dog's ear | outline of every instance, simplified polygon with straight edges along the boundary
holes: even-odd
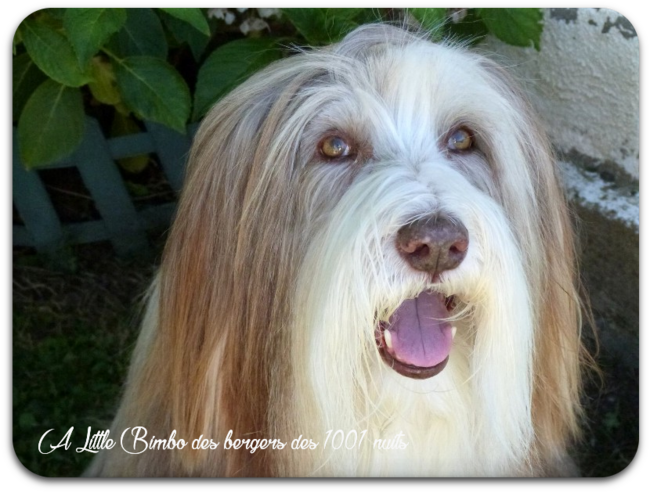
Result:
[[[494,76],[500,86],[500,92],[508,99],[515,110],[516,117],[510,124],[512,131],[517,134],[516,145],[520,148],[510,151],[525,162],[511,162],[507,169],[496,170],[503,173],[497,180],[508,216],[513,219],[514,232],[524,253],[536,318],[533,373],[533,421],[538,444],[544,450],[537,450],[538,456],[551,469],[550,458],[560,459],[569,438],[577,436],[580,413],[581,363],[588,358],[581,342],[581,304],[577,288],[579,284],[574,233],[567,201],[561,188],[557,163],[548,139],[539,120],[516,84],[504,70],[491,62],[486,61],[485,66]],[[507,173],[520,173],[514,185],[508,184]],[[529,183],[528,190],[515,190],[519,183]]]
[[[183,437],[219,437],[231,430],[238,437],[255,432],[268,436],[267,408],[272,364],[277,377],[283,370],[284,324],[288,318],[290,279],[294,270],[295,260],[292,240],[280,232],[293,230],[292,187],[294,159],[299,135],[298,125],[287,125],[300,88],[314,75],[294,62],[286,61],[277,69],[268,69],[237,89],[218,104],[206,117],[197,134],[190,154],[187,174],[177,213],[165,248],[159,277],[158,326],[138,384],[143,397],[159,403],[161,420]],[[233,457],[241,451],[248,464],[253,456],[243,450],[231,452],[227,470],[214,472],[218,475],[246,475],[251,469],[241,468]],[[264,474],[264,451],[258,451],[253,458],[256,473]]]
[[[539,139],[539,144],[530,146],[527,153],[530,165],[535,171],[537,202],[539,209],[537,216],[542,265],[536,265],[539,270],[538,289],[535,293],[537,319],[534,367],[533,418],[538,442],[548,449],[539,451],[542,457],[556,457],[567,448],[569,439],[576,438],[579,430],[581,375],[581,364],[587,356],[581,341],[581,304],[578,291],[579,280],[573,226],[565,197],[559,183],[556,162],[549,146],[534,119],[530,116],[531,130]],[[547,464],[551,469],[563,466],[557,462]]]

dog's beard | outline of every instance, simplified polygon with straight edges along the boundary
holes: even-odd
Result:
[[[298,298],[293,356],[298,382],[295,389],[313,389],[314,405],[320,412],[305,414],[311,418],[320,415],[319,432],[334,428],[363,429],[373,422],[377,431],[402,414],[415,395],[426,402],[426,416],[441,415],[471,427],[481,444],[500,443],[499,449],[509,450],[510,458],[486,451],[482,464],[489,471],[494,464],[518,463],[526,453],[533,433],[530,421],[533,320],[523,260],[502,207],[443,160],[423,164],[420,181],[396,171],[398,164],[380,165],[354,182],[315,232],[301,268],[297,291]],[[394,239],[399,227],[432,211],[445,211],[467,227],[470,242],[466,257],[457,268],[442,273],[438,279],[410,267],[397,252]],[[436,371],[430,380],[415,381],[402,375],[427,378],[415,372],[399,371],[404,364],[420,368],[443,366],[449,358],[449,367]],[[448,416],[459,396],[470,396],[465,417]],[[345,452],[331,457],[339,467],[345,465]],[[391,348],[386,347],[385,330],[392,332]],[[395,338],[405,338],[401,347]],[[507,388],[502,385],[503,380],[512,383]],[[416,320],[423,315],[433,320]]]

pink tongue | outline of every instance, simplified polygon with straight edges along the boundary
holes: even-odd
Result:
[[[451,326],[448,322],[440,320],[449,316],[445,303],[444,297],[439,294],[428,292],[423,292],[414,299],[405,300],[392,315],[385,330],[391,333],[392,348],[385,348],[391,356],[403,363],[414,366],[428,368],[440,363],[450,354],[452,340]]]

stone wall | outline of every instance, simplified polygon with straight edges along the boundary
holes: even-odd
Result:
[[[575,207],[580,240],[582,277],[595,315],[603,350],[623,359],[627,365],[638,366],[639,292],[639,43],[635,30],[630,21],[613,10],[589,8],[576,9],[545,9],[545,24],[540,51],[509,46],[493,38],[487,40],[480,48],[492,53],[519,78],[545,125],[558,154],[566,190]]]

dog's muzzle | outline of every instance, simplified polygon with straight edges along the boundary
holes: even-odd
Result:
[[[406,300],[400,305],[387,322],[382,322],[377,329],[376,338],[380,354],[386,363],[397,372],[405,376],[418,379],[430,378],[443,370],[447,363],[455,330],[447,320],[454,307],[454,299],[432,291],[424,291],[415,298]],[[455,221],[444,215],[439,214],[417,220],[401,228],[397,233],[396,248],[400,254],[410,266],[416,270],[430,274],[432,282],[437,282],[442,272],[456,268],[465,258],[469,243],[467,230],[459,221]]]

